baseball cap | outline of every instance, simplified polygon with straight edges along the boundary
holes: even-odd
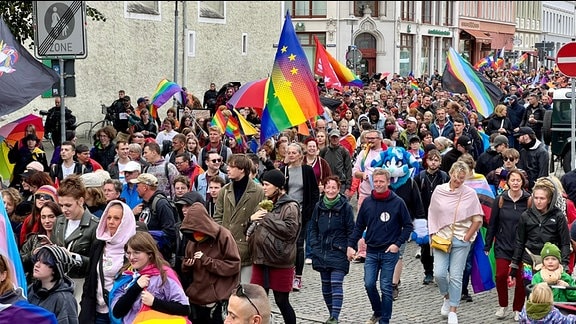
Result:
[[[411,137],[410,135],[408,142],[411,143],[415,142],[419,142],[421,141],[420,137],[416,135],[412,135]]]
[[[406,118],[406,122],[412,122],[416,123],[418,122],[416,118],[412,116],[410,116]]]
[[[134,161],[131,161],[127,163],[124,169],[124,172],[128,172],[141,171],[141,166],[138,162]]]
[[[514,133],[514,137],[517,137],[523,135],[535,135],[535,133],[533,129],[529,127],[523,126],[525,127],[520,127],[518,132]]]
[[[509,142],[507,137],[503,135],[499,135],[495,137],[493,143],[493,147],[496,147],[503,144],[509,145]]]
[[[458,138],[457,143],[458,144],[466,148],[466,150],[471,150],[472,148],[472,142],[468,136],[464,135],[463,135]]]
[[[512,95],[507,98],[510,100],[515,100],[515,101],[519,98],[515,95]]]
[[[158,179],[153,175],[148,173],[145,173],[141,174],[135,179],[130,180],[130,183],[136,184],[141,183],[143,183],[150,186],[157,187],[158,185]]]
[[[188,192],[186,193],[175,202],[176,204],[185,205],[191,205],[197,202],[199,202],[202,204],[206,203],[205,202],[201,194],[195,191],[193,192]]]
[[[344,92],[343,96],[351,96],[351,92],[349,91],[345,91],[347,92]]]
[[[329,137],[335,136],[340,137],[340,133],[339,130],[332,130],[329,135]]]

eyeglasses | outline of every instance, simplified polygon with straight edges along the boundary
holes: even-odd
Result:
[[[517,158],[509,157],[503,157],[503,161],[515,161],[516,159]]]
[[[221,163],[222,161],[222,159],[212,159],[211,162],[214,163]]]
[[[40,200],[40,199],[45,200],[52,200],[52,197],[50,195],[46,194],[36,194],[34,195],[35,199]]]
[[[246,293],[241,283],[237,288],[236,291],[236,296],[239,297],[245,297],[254,308],[259,316],[261,316],[261,315],[257,307],[256,306],[246,294]]]

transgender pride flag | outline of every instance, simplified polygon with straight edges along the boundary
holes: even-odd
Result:
[[[14,235],[9,218],[8,217],[4,203],[2,199],[0,199],[0,254],[6,257],[11,264],[10,267],[13,273],[14,283],[16,286],[22,288],[25,296],[27,293],[27,283],[18,247]]]

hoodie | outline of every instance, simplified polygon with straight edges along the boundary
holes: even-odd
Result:
[[[41,287],[41,281],[36,281],[30,288],[28,295],[28,301],[32,304],[39,306],[55,314],[56,317],[59,324],[73,324],[78,323],[78,307],[74,295],[74,284],[70,278],[64,275],[51,289],[47,290]]]
[[[101,241],[105,242],[104,248],[101,256],[98,256],[98,264],[102,261],[102,268],[104,272],[104,286],[106,290],[110,291],[113,285],[115,277],[124,263],[124,247],[126,243],[136,232],[136,226],[135,217],[132,211],[128,205],[118,200],[113,200],[107,206],[99,222],[96,232],[96,238]],[[107,224],[107,216],[111,207],[119,203],[123,210],[123,216],[121,222],[114,235],[110,235]],[[97,280],[97,291],[96,295],[97,301],[97,312],[102,313],[108,313],[108,308],[104,300],[102,292],[102,284],[100,284],[100,269],[98,265],[96,268]]]
[[[182,273],[192,277],[191,284],[184,288],[191,304],[204,305],[228,299],[231,291],[238,285],[241,265],[239,250],[235,240],[230,231],[217,223],[211,218],[202,202],[195,202],[191,206],[183,220],[180,230],[188,241],[185,250],[185,259],[193,259],[195,253],[201,251],[203,254],[201,258],[195,260],[192,266],[182,265]]]

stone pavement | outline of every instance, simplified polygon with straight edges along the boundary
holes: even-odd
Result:
[[[404,268],[401,278],[399,298],[394,302],[391,323],[447,323],[440,314],[440,308],[443,303],[436,284],[422,285],[423,269],[419,259],[414,258],[419,248],[414,242],[409,242],[406,247],[404,259]],[[305,265],[303,276],[303,287],[301,291],[291,293],[290,298],[291,303],[295,310],[299,323],[323,323],[329,316],[328,312],[323,300],[319,273],[313,270],[311,265]],[[372,311],[363,284],[363,263],[351,263],[350,272],[344,279],[344,301],[339,323],[344,324],[363,324],[371,317]],[[464,324],[473,323],[509,323],[513,322],[511,314],[507,320],[498,320],[493,316],[498,306],[496,288],[473,296],[473,303],[462,303],[458,311],[459,322]],[[270,293],[270,298],[275,317],[276,323],[284,323]],[[511,308],[512,290],[509,295]],[[472,292],[471,285],[468,290]]]

